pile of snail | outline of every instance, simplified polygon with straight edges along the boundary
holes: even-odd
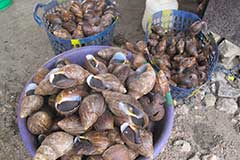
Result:
[[[34,76],[31,83],[27,85],[21,106],[20,117],[27,118],[27,126],[29,131],[36,136],[39,146],[33,160],[79,160],[83,159],[92,160],[115,160],[119,159],[128,160],[133,160],[140,156],[143,156],[153,160],[154,149],[152,128],[155,122],[162,120],[165,114],[164,103],[165,105],[165,96],[169,91],[169,87],[167,79],[162,71],[156,73],[153,68],[144,58],[120,48],[111,47],[98,51],[95,56],[89,54],[85,56],[85,62],[84,66],[72,63],[67,59],[59,59],[56,63],[54,69],[40,68]],[[141,41],[138,46],[145,46]]]
[[[94,35],[103,31],[107,27],[112,24],[114,20],[119,15],[114,4],[107,4],[105,0],[85,0],[81,2],[75,0],[71,1],[67,7],[57,7],[53,13],[47,13],[45,17],[48,25],[49,31],[53,33],[57,37],[65,39],[78,39]]]
[[[209,41],[201,39],[199,35],[203,33],[200,31],[206,30],[206,22],[200,20],[193,23],[185,32],[167,31],[167,32],[158,24],[151,26],[151,32],[148,39],[147,44],[148,50],[146,51],[155,65],[159,67],[166,75],[171,85],[176,86],[183,88],[193,88],[201,85],[207,81],[208,75],[209,63],[209,59],[210,55],[214,53],[213,50],[213,45]]]

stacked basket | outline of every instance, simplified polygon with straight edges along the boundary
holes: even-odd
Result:
[[[151,26],[150,24],[161,24],[162,27],[166,30],[184,31],[194,22],[201,19],[197,16],[198,15],[192,13],[178,10],[166,10],[155,13],[149,21],[147,25],[146,34],[146,42],[150,34]],[[173,98],[178,100],[187,98],[197,93],[207,82],[206,81],[203,85],[196,88],[189,88],[189,89],[177,87],[178,86],[171,86],[171,90]],[[214,53],[210,54],[209,61],[209,66],[207,79],[210,80],[213,72],[218,62],[218,58],[219,56],[217,44],[212,39],[213,47],[213,52]],[[210,40],[213,37],[209,37]]]
[[[61,7],[65,8],[70,2],[71,1],[59,1],[53,0],[47,4],[38,3],[35,7],[33,15],[36,22],[41,28],[44,28],[47,33],[49,39],[53,49],[57,55],[63,52],[71,49],[74,48],[91,45],[111,45],[113,40],[113,36],[115,25],[116,27],[117,17],[112,24],[108,26],[105,30],[95,35],[79,39],[74,39],[68,40],[57,37],[50,32],[48,23],[46,20],[46,15],[55,11],[57,7]],[[41,18],[38,14],[39,8],[43,9],[43,15]],[[108,4],[112,3],[109,1],[107,1],[107,5]]]

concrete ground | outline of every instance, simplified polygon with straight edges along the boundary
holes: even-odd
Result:
[[[26,160],[31,159],[24,146],[20,138],[16,121],[16,108],[19,96],[26,82],[35,71],[44,63],[54,55],[45,32],[37,26],[32,16],[34,4],[38,2],[47,2],[47,0],[22,0],[20,1],[14,1],[14,4],[4,12],[0,12],[0,102],[0,160]],[[207,108],[203,106],[198,106],[190,107],[190,105],[182,105],[177,107],[176,112],[175,123],[172,135],[165,149],[159,157],[159,159],[168,160],[187,160],[195,157],[201,159],[211,157],[228,160],[239,160],[240,147],[240,137],[238,131],[234,129],[232,121],[238,114],[230,115],[216,110],[213,106]],[[145,0],[122,0],[118,2],[121,14],[121,18],[116,32],[124,35],[129,40],[133,42],[138,40],[142,40],[144,36],[141,27],[141,18],[143,14]]]

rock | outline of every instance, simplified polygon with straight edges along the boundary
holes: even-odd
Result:
[[[231,63],[233,59],[237,56],[240,56],[240,48],[229,41],[227,40],[223,41],[219,46],[219,50],[221,55],[223,55],[223,57],[221,61],[223,62],[226,67],[228,67]]]
[[[226,75],[222,72],[215,72],[212,77],[212,82],[220,81],[226,84],[227,82],[227,80],[225,78]]]
[[[217,83],[213,83],[210,85],[210,89],[213,94],[216,94],[217,89],[216,84]]]
[[[238,110],[238,106],[235,100],[234,99],[224,98],[219,98],[217,102],[216,108],[217,110],[225,112],[229,114],[233,114]]]
[[[180,115],[184,115],[188,114],[189,110],[189,106],[188,106],[185,104],[181,105],[180,104],[177,108],[176,106],[175,112]]]
[[[240,89],[236,89],[232,87],[231,86],[226,84],[227,83],[219,82],[218,96],[221,97],[232,98],[236,98],[240,97]]]
[[[174,140],[173,146],[175,150],[182,152],[186,152],[187,153],[191,151],[191,144],[188,142],[184,140],[176,140],[175,142]]]
[[[216,100],[217,98],[212,94],[206,94],[205,98],[204,99],[207,107],[211,107],[215,106]]]
[[[194,154],[194,155],[187,159],[188,160],[200,160],[200,157],[196,154]]]
[[[220,160],[216,155],[212,154],[210,154],[202,156],[201,160]]]
[[[238,121],[234,124],[234,128],[237,133],[240,134],[240,121]]]

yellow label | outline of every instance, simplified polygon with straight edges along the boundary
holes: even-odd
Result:
[[[81,47],[81,44],[79,40],[77,39],[73,39],[72,38],[71,43],[74,49],[75,48]]]
[[[235,79],[235,77],[231,75],[230,75],[227,77],[229,81],[234,81]]]

